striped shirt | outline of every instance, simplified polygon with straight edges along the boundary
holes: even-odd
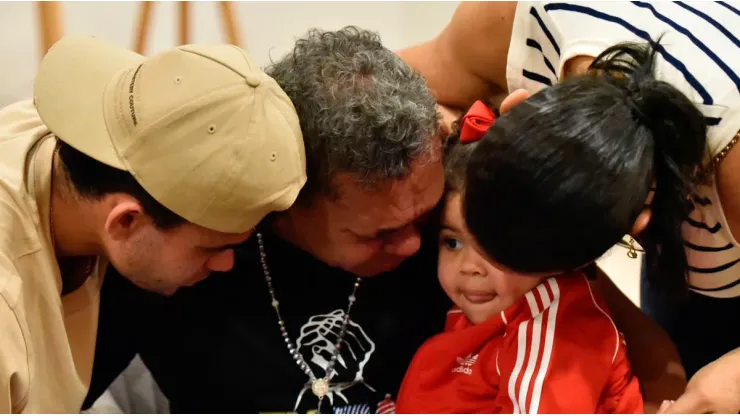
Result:
[[[507,78],[510,92],[522,88],[534,92],[556,83],[568,59],[581,55],[596,56],[607,48],[623,41],[645,42],[649,39],[657,40],[663,34],[656,71],[658,78],[672,84],[692,100],[704,115],[708,126],[708,160],[721,155],[734,144],[732,140],[740,129],[740,4],[725,2],[611,2],[520,2],[517,7],[507,63]],[[689,283],[692,290],[708,296],[726,298],[740,296],[740,245],[731,234],[719,201],[716,186],[712,185],[700,189],[695,210],[683,225],[684,240],[689,262]]]

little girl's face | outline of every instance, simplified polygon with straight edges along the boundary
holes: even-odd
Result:
[[[442,229],[439,240],[440,248],[438,274],[442,287],[450,298],[474,324],[479,324],[497,315],[543,281],[546,276],[523,275],[508,271],[496,266],[483,254],[468,231],[461,210],[461,194],[450,192],[447,196]]]

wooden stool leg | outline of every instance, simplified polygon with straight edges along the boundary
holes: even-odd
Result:
[[[38,1],[36,3],[40,28],[40,36],[42,52],[40,57],[43,57],[52,46],[62,37],[63,31],[63,27],[61,15],[61,6],[59,2],[55,1]]]
[[[145,1],[139,5],[140,6],[137,30],[134,49],[138,53],[144,55],[147,43],[147,39],[150,26],[152,9],[153,7],[153,2]]]
[[[189,9],[190,3],[187,1],[181,1],[178,3],[179,9],[179,44],[182,45],[189,44],[189,35],[190,31],[189,18]]]
[[[222,21],[226,34],[227,39],[229,43],[241,47],[241,37],[239,33],[235,15],[233,10],[233,6],[232,2],[226,1],[219,1],[220,5],[222,17]]]

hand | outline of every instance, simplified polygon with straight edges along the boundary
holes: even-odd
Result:
[[[688,383],[685,393],[674,402],[664,402],[658,413],[679,413],[684,414],[688,413],[699,414],[710,413],[737,414],[740,410],[740,348],[730,352],[704,367],[695,374]]]

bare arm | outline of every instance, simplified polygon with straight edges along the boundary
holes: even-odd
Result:
[[[448,128],[475,100],[486,100],[496,107],[500,107],[507,94],[506,66],[508,52],[516,9],[516,2],[462,2],[456,10],[450,22],[436,38],[397,52],[402,59],[426,78],[436,97],[443,120],[443,125]],[[566,63],[564,72],[566,76],[585,72],[593,58],[578,56]]]
[[[680,361],[678,351],[666,333],[651,319],[647,316],[618,289],[605,273],[598,268],[597,277],[597,286],[602,293],[606,301],[616,325],[624,333],[627,344],[627,352],[634,373],[640,382],[644,397],[646,413],[656,413],[664,400],[675,400],[683,393],[686,387],[686,376]]]
[[[430,86],[435,92],[439,104],[455,109],[466,109],[477,99],[489,99],[506,91],[506,61],[516,6],[516,2],[462,2],[455,12],[448,26],[434,39],[398,52],[399,56],[427,79]]]

